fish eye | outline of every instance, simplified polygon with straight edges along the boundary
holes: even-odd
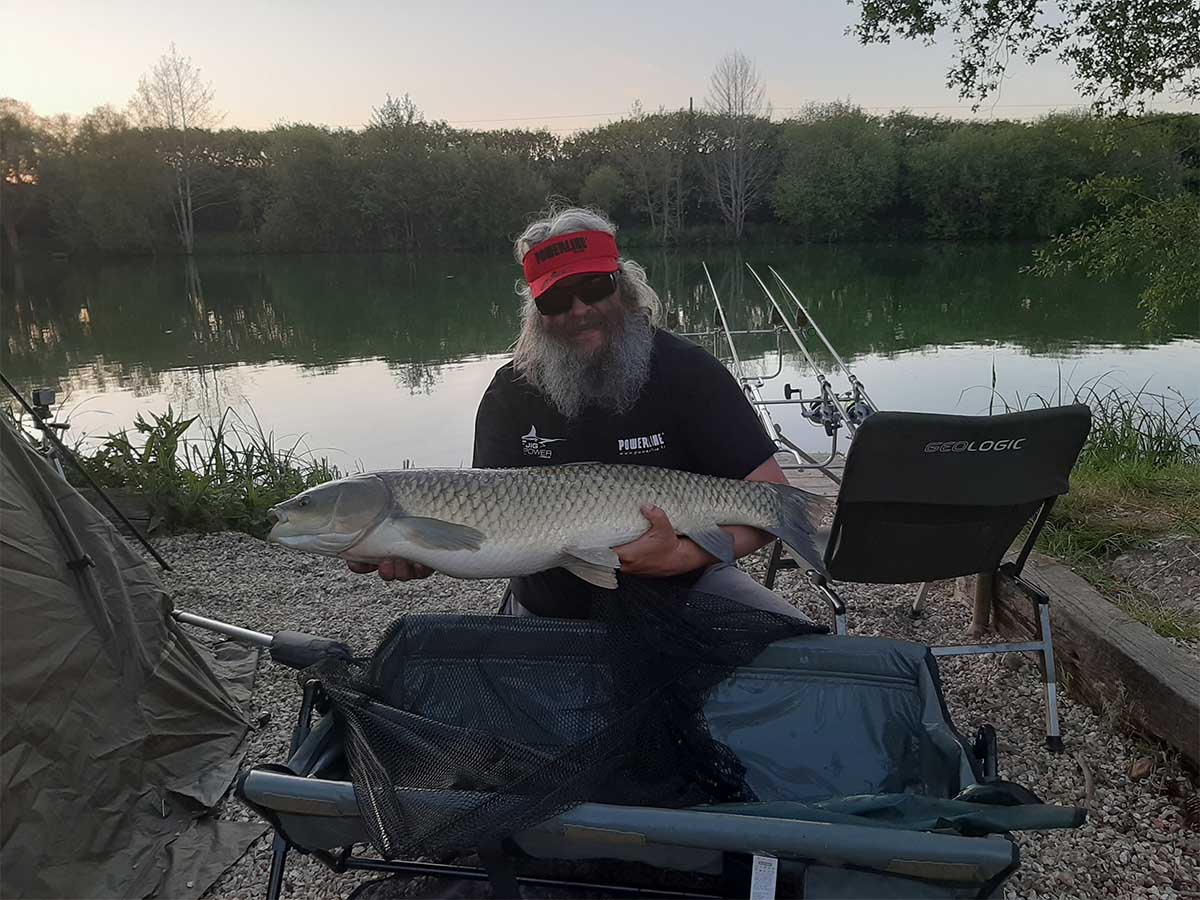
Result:
[[[306,507],[309,503],[309,498],[302,498],[298,504],[301,508]]]

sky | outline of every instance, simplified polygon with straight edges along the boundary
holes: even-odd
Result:
[[[848,100],[879,113],[902,107],[933,115],[1027,118],[1082,105],[1068,70],[1054,61],[1014,65],[1000,93],[975,114],[944,84],[954,48],[948,40],[933,47],[905,41],[863,47],[845,33],[858,9],[839,0],[740,0],[735,4],[677,0],[665,2],[496,2],[341,0],[337,3],[205,0],[202,4],[48,0],[30,20],[27,4],[0,0],[0,94],[29,103],[37,113],[81,115],[104,103],[123,108],[141,76],[173,42],[212,85],[224,127],[263,128],[294,121],[360,128],[388,95],[410,94],[427,118],[472,128],[545,127],[562,134],[622,117],[638,99],[647,110],[702,105],[711,72],[723,56],[737,48],[756,64],[778,119],[811,101]],[[1155,108],[1186,108],[1163,102]]]

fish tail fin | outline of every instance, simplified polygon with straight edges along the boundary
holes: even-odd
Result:
[[[777,525],[764,529],[779,538],[819,573],[824,573],[822,551],[817,542],[818,527],[828,508],[828,499],[786,484],[770,484],[779,501],[779,513]]]

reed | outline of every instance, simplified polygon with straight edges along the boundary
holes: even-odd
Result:
[[[205,424],[197,435],[192,430],[199,417],[180,417],[170,408],[163,414],[138,415],[132,429],[110,434],[91,452],[76,446],[76,454],[102,487],[135,495],[150,510],[150,532],[237,530],[261,537],[270,529],[269,508],[307,488],[342,476],[338,469],[302,448],[302,440],[280,445],[273,433],[264,431],[256,419],[250,424],[229,409],[214,423]]]

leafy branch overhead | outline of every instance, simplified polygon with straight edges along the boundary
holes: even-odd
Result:
[[[1193,0],[1018,0],[862,0],[859,22],[850,29],[864,43],[888,43],[893,35],[931,43],[950,31],[957,50],[946,82],[962,96],[980,101],[998,91],[1014,57],[1030,64],[1052,54],[1073,72],[1078,92],[1092,100],[1093,112],[1101,117],[1117,113],[1123,120],[1132,109],[1143,113],[1149,100],[1166,96],[1183,101],[1200,99],[1200,5]],[[1192,174],[1176,190],[1163,192],[1160,172],[1134,179],[1109,172],[1084,181],[1074,189],[1082,202],[1099,208],[1094,216],[1055,238],[1049,248],[1038,252],[1031,271],[1043,275],[1074,269],[1104,280],[1123,273],[1139,276],[1145,286],[1139,297],[1150,325],[1164,326],[1172,311],[1200,299],[1200,181]],[[1178,128],[1187,134],[1180,155],[1192,172],[1200,155],[1200,135],[1193,116],[1178,116]],[[1145,122],[1128,122],[1119,131],[1141,127]],[[1108,142],[1118,137],[1118,128],[1108,128]]]
[[[1035,62],[1051,55],[1072,70],[1079,93],[1093,101],[1098,112],[1143,108],[1148,99],[1161,96],[1189,99],[1200,98],[1200,5],[1192,0],[935,0],[862,0],[859,21],[849,30],[864,43],[888,43],[893,36],[931,43],[952,34],[956,48],[953,66],[947,74],[947,84],[963,97],[981,102],[998,91],[1009,65],[1014,61]]]
[[[1150,326],[1168,328],[1171,311],[1186,303],[1200,303],[1200,197],[1185,191],[1163,198],[1144,196],[1136,179],[1103,177],[1091,180],[1080,189],[1081,197],[1098,202],[1106,212],[1053,239],[1047,248],[1035,252],[1036,262],[1030,271],[1045,276],[1077,269],[1104,280],[1123,274],[1137,273],[1145,286],[1138,297]]]

